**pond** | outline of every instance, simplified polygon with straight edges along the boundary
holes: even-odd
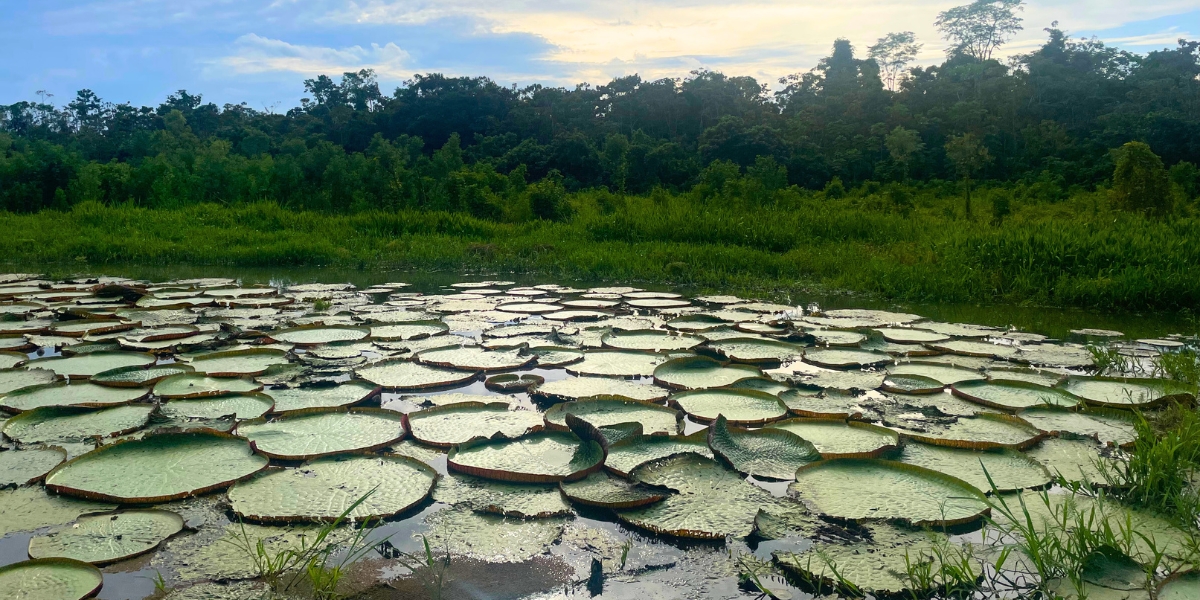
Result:
[[[126,268],[98,277],[45,278],[0,274],[0,589],[22,589],[33,598],[171,598],[664,598],[807,597],[835,591],[883,596],[954,583],[940,566],[958,559],[983,575],[1005,541],[1005,506],[1026,503],[1037,516],[1091,510],[1115,524],[1128,517],[1166,549],[1161,567],[1186,564],[1189,532],[1148,514],[1092,497],[1135,439],[1134,414],[1194,400],[1195,389],[1160,378],[1162,357],[1196,348],[1187,318],[1007,307],[892,305],[840,295],[742,297],[703,290],[438,274]],[[1019,594],[1025,566],[1012,564],[984,583],[987,594]],[[1143,563],[1148,550],[1135,544],[1123,551]]]

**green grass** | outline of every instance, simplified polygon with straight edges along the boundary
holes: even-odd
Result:
[[[921,302],[999,302],[1133,310],[1175,310],[1200,306],[1200,221],[1188,217],[1163,222],[1095,208],[1097,192],[1057,205],[1031,205],[1017,210],[1001,225],[955,213],[956,198],[919,198],[918,208],[903,215],[867,192],[836,200],[792,189],[776,193],[772,201],[758,204],[731,198],[703,201],[693,196],[658,193],[645,197],[622,197],[596,191],[571,196],[574,215],[566,222],[495,222],[449,212],[364,212],[346,215],[288,211],[270,203],[234,206],[200,205],[165,211],[85,202],[66,212],[0,213],[0,254],[14,268],[92,268],[110,265],[318,266],[323,267],[525,273],[561,279],[643,282],[760,292],[835,289],[869,293],[885,299]]]

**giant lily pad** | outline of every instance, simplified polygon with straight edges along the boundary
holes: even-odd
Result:
[[[787,343],[773,340],[754,338],[730,338],[708,343],[708,347],[725,358],[738,362],[754,364],[770,364],[799,359],[804,355],[805,351],[802,347]]]
[[[1157,595],[1158,600],[1190,600],[1200,596],[1200,571],[1194,571],[1181,572],[1163,581],[1159,588]]]
[[[477,372],[452,371],[414,363],[400,359],[386,359],[356,370],[357,376],[377,385],[390,390],[407,391],[449,386],[463,384],[476,378]]]
[[[576,377],[543,383],[530,390],[531,395],[550,401],[566,401],[597,397],[614,397],[653,402],[665,400],[668,394],[667,390],[651,385],[604,377]]]
[[[355,327],[329,327],[317,325],[315,326],[304,326],[272,332],[269,337],[274,341],[293,344],[300,347],[308,347],[331,343],[359,341],[367,338],[370,334],[370,329]]]
[[[365,500],[346,516],[352,519],[371,519],[388,517],[405,512],[425,500],[433,490],[438,475],[432,468],[417,460],[401,456],[370,457],[366,456],[322,457],[294,469],[268,470],[253,478],[236,484],[227,492],[233,508],[238,515],[249,520],[275,522],[306,521],[331,521],[337,519],[359,499],[366,496]]]
[[[612,477],[600,470],[577,482],[563,482],[559,484],[563,494],[572,501],[585,505],[618,510],[636,508],[657,502],[666,497],[664,493],[639,486],[628,481]]]
[[[0,397],[0,408],[12,412],[21,412],[49,406],[68,406],[96,408],[126,404],[143,399],[150,393],[146,389],[125,389],[104,387],[84,382],[59,382],[43,386],[18,391]]]
[[[168,377],[190,373],[195,370],[189,365],[178,363],[144,367],[137,366],[129,367],[124,367],[101,372],[90,378],[88,383],[110,387],[149,387]]]
[[[230,415],[239,420],[254,419],[262,416],[272,409],[273,403],[270,397],[260,393],[253,394],[240,394],[205,398],[172,400],[161,405],[162,414],[168,418],[183,419],[197,418],[210,419]]]
[[[404,438],[407,432],[402,414],[380,409],[349,409],[299,413],[283,415],[272,420],[256,419],[239,423],[237,433],[253,442],[257,451],[272,458],[288,460],[306,460],[338,453],[369,451],[386,447]]]
[[[929,348],[942,352],[965,356],[987,358],[1006,359],[1014,357],[1018,352],[1016,347],[1008,345],[999,345],[988,342],[969,340],[951,340],[951,341],[927,344]]]
[[[876,458],[896,450],[899,443],[899,435],[890,429],[866,423],[836,419],[798,418],[770,423],[767,428],[787,431],[811,443],[823,458]]]
[[[80,441],[96,437],[111,437],[131,432],[145,426],[154,407],[148,404],[138,404],[99,409],[49,406],[24,412],[8,420],[0,430],[9,438],[24,444]]]
[[[67,558],[98,565],[102,565],[120,561],[152,551],[165,540],[183,529],[184,521],[178,514],[164,510],[132,510],[113,513],[89,515],[80,518],[72,525],[59,528],[43,536],[34,537],[29,544],[29,557],[34,558]]]
[[[892,362],[893,358],[889,354],[867,350],[835,349],[809,349],[804,356],[804,361],[820,367],[840,370],[869,368],[882,366]]]
[[[265,372],[272,366],[287,363],[286,352],[281,350],[266,348],[254,348],[210,353],[195,357],[190,364],[196,372],[215,377],[234,377],[259,375]]]
[[[614,443],[610,447],[608,456],[605,462],[605,468],[610,472],[623,477],[628,477],[633,470],[643,464],[678,454],[690,453],[709,458],[714,458],[707,444],[706,429],[687,436],[633,436]]]
[[[1021,381],[995,380],[977,380],[955,383],[951,389],[954,395],[983,405],[1002,410],[1015,411],[1037,406],[1055,406],[1067,408],[1078,406],[1080,398],[1064,391]]]
[[[800,468],[796,474],[796,482],[789,485],[789,492],[803,499],[819,512],[833,517],[854,520],[872,519],[905,521],[917,526],[951,526],[975,521],[988,513],[988,506],[981,492],[960,479],[922,467],[874,459],[835,459],[817,462]]]
[[[103,586],[103,575],[96,567],[80,561],[61,558],[27,560],[0,568],[0,588],[7,598],[23,600],[80,600],[94,596]]]
[[[681,414],[674,410],[660,405],[641,401],[611,398],[593,398],[586,400],[575,401],[557,404],[546,411],[544,418],[547,425],[552,429],[567,430],[566,415],[572,414],[598,428],[623,423],[639,423],[646,435],[659,434],[679,434]]]
[[[554,484],[535,484],[502,482],[455,473],[451,473],[438,480],[433,499],[437,502],[468,508],[477,512],[489,513],[524,519],[560,517],[572,514],[572,509]]]
[[[409,418],[413,438],[423,443],[440,447],[447,447],[463,443],[476,438],[490,438],[497,435],[510,438],[516,438],[532,431],[540,430],[543,424],[542,415],[536,412],[527,410],[510,410],[508,403],[498,402],[487,403],[477,402],[461,402],[410,413]]]
[[[748,365],[724,365],[720,362],[706,357],[687,357],[668,361],[660,365],[652,371],[656,383],[673,389],[690,390],[728,386],[742,380],[762,376],[758,368]]]
[[[646,330],[620,331],[610,332],[602,337],[602,345],[613,349],[657,352],[687,350],[705,343],[703,338],[685,334],[677,334],[662,330],[648,329]]]
[[[86,379],[98,373],[122,367],[139,366],[146,366],[155,363],[156,359],[153,355],[140,353],[126,352],[96,352],[68,357],[58,357],[41,359],[29,362],[26,366],[31,369],[40,368],[52,370],[59,375],[73,379]]]
[[[775,501],[769,493],[745,482],[741,476],[710,459],[695,454],[687,453],[669,457],[642,465],[630,473],[633,480],[645,484],[673,489],[678,493],[669,496],[660,502],[641,508],[619,513],[618,518],[627,523],[657,533],[679,537],[703,539],[723,539],[728,536],[743,537],[753,532],[755,516],[762,507]]]
[[[931,362],[908,362],[889,367],[888,371],[891,376],[911,375],[929,378],[939,382],[943,385],[951,385],[963,381],[981,379],[981,372],[947,364]]]
[[[213,432],[190,432],[185,433],[154,435],[105,446],[60,465],[46,476],[46,487],[57,493],[98,500],[128,503],[159,503],[201,494],[226,487],[265,468],[268,462],[266,458],[255,455],[249,443],[243,439]]]
[[[66,459],[67,455],[65,451],[59,448],[50,447],[24,450],[13,450],[0,453],[0,488],[11,486],[20,486],[33,483],[39,480],[48,472]]]
[[[883,391],[908,394],[934,394],[941,393],[944,389],[944,385],[940,382],[928,377],[917,375],[889,375],[885,379],[881,387]]]
[[[895,328],[880,328],[876,329],[886,341],[899,344],[919,344],[941,342],[947,341],[949,336],[939,333],[931,331],[919,329]]]
[[[1022,346],[1019,353],[1011,358],[1021,362],[1040,366],[1070,368],[1091,368],[1094,364],[1094,358],[1088,350],[1081,346],[1050,344],[1035,344]]]
[[[52,383],[58,378],[53,371],[45,369],[11,369],[9,370],[0,370],[0,394],[7,394],[17,390]]]
[[[48,493],[42,486],[25,486],[12,489],[0,489],[0,538],[13,532],[33,531],[44,527],[62,525],[73,521],[83,514],[112,510],[116,505],[87,501]]]
[[[1131,444],[1136,438],[1133,413],[1114,409],[1094,408],[1081,412],[1046,407],[1029,409],[1021,412],[1018,416],[1045,433],[1066,437],[1089,437],[1108,445],[1125,446]]]
[[[219,378],[190,373],[164,378],[153,387],[155,395],[165,398],[172,399],[198,398],[260,391],[263,386],[251,380],[238,378]]]
[[[813,444],[786,430],[767,428],[752,430],[730,427],[724,416],[719,416],[709,428],[707,442],[715,455],[741,473],[767,479],[790,480],[800,466],[819,460],[821,456]]]
[[[672,396],[671,400],[694,419],[703,422],[710,422],[723,414],[730,423],[741,424],[760,424],[784,418],[788,412],[788,408],[779,397],[763,392],[726,388],[724,389],[708,389],[685,392]]]
[[[581,439],[573,433],[552,431],[535,433],[515,440],[477,440],[459,445],[452,449],[447,458],[448,467],[452,470],[474,476],[505,481],[532,483],[548,483],[581,479],[602,466],[606,455],[602,437],[592,428],[596,439]]]
[[[1101,449],[1094,441],[1053,438],[1047,438],[1036,447],[1027,451],[1026,456],[1040,463],[1054,476],[1060,476],[1071,482],[1080,482],[1086,485],[1103,484],[1108,483],[1103,470],[1113,473],[1121,465],[1118,461],[1101,454]]]
[[[983,450],[998,448],[1026,449],[1038,443],[1045,435],[1021,419],[1009,415],[993,414],[980,414],[974,417],[960,417],[952,424],[942,427],[933,426],[925,432],[901,431],[904,435],[925,443],[947,447]]]
[[[518,350],[491,350],[478,346],[460,346],[426,350],[415,355],[414,360],[424,364],[470,371],[482,371],[487,372],[517,369],[527,365],[535,360],[535,356],[522,356]]]
[[[415,321],[397,324],[377,325],[371,327],[371,338],[380,341],[401,341],[421,339],[442,334],[448,331],[448,326],[439,321]]]
[[[280,413],[293,411],[344,407],[364,402],[379,394],[381,390],[378,386],[362,381],[351,381],[335,385],[320,385],[290,388],[265,389],[262,393],[274,401],[274,412]]]
[[[961,479],[979,490],[989,492],[993,490],[987,476],[990,475],[998,491],[1007,492],[1045,486],[1051,482],[1052,476],[1037,462],[1014,450],[1004,449],[983,452],[916,444],[908,444],[899,458],[900,462],[932,469]]]
[[[1156,406],[1171,399],[1188,400],[1192,397],[1180,388],[1179,384],[1159,379],[1134,379],[1071,377],[1065,385],[1066,391],[1082,398],[1091,405],[1116,408],[1146,408]]]
[[[853,394],[832,390],[817,391],[806,389],[794,389],[780,394],[780,398],[785,404],[791,413],[799,416],[822,419],[842,419],[861,418],[871,410],[864,406],[859,397]]]
[[[666,360],[666,356],[642,352],[615,350],[599,350],[586,352],[582,361],[566,366],[567,372],[575,375],[629,378],[649,376],[655,372],[657,367]]]

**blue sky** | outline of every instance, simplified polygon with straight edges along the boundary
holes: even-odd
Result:
[[[613,77],[636,73],[648,78],[683,76],[701,66],[772,83],[780,76],[812,68],[837,37],[847,37],[861,50],[889,31],[913,30],[925,45],[921,62],[938,62],[944,46],[932,24],[938,12],[966,1],[906,0],[563,0],[4,0],[0,7],[0,104],[35,98],[40,89],[54,95],[51,101],[62,105],[80,88],[90,88],[106,100],[155,105],[176,89],[186,89],[218,103],[247,101],[255,109],[287,110],[303,97],[303,78],[373,67],[387,91],[414,73],[439,72],[455,75],[486,75],[503,83],[562,85],[605,83]],[[1034,49],[1053,20],[1075,36],[1095,36],[1138,53],[1174,45],[1177,37],[1200,38],[1200,10],[1194,0],[1026,0],[1024,31],[1003,50],[1008,54]]]

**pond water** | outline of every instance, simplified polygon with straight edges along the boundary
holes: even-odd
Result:
[[[1057,474],[1087,486],[1105,482],[1099,465],[1114,464],[1134,438],[1131,412],[1194,399],[1195,390],[1154,378],[1161,355],[1195,348],[1194,324],[1182,315],[1119,315],[1020,307],[889,305],[845,295],[739,297],[702,290],[505,278],[325,270],[113,268],[103,278],[0,276],[0,584],[36,587],[50,575],[87,587],[88,577],[103,578],[98,598],[260,598],[272,588],[281,597],[317,597],[312,579],[291,574],[263,578],[263,560],[309,547],[324,522],[348,513],[359,526],[328,530],[320,565],[347,567],[337,592],[354,598],[668,598],[805,597],[851,587],[885,596],[919,586],[903,560],[971,550],[981,573],[1001,527],[982,528],[995,497],[1061,506],[1071,494],[1051,484]],[[1155,517],[1104,504],[1106,519],[1130,514],[1183,564],[1187,535]],[[98,565],[31,563],[29,557],[71,557]],[[37,588],[35,598],[74,593]]]

